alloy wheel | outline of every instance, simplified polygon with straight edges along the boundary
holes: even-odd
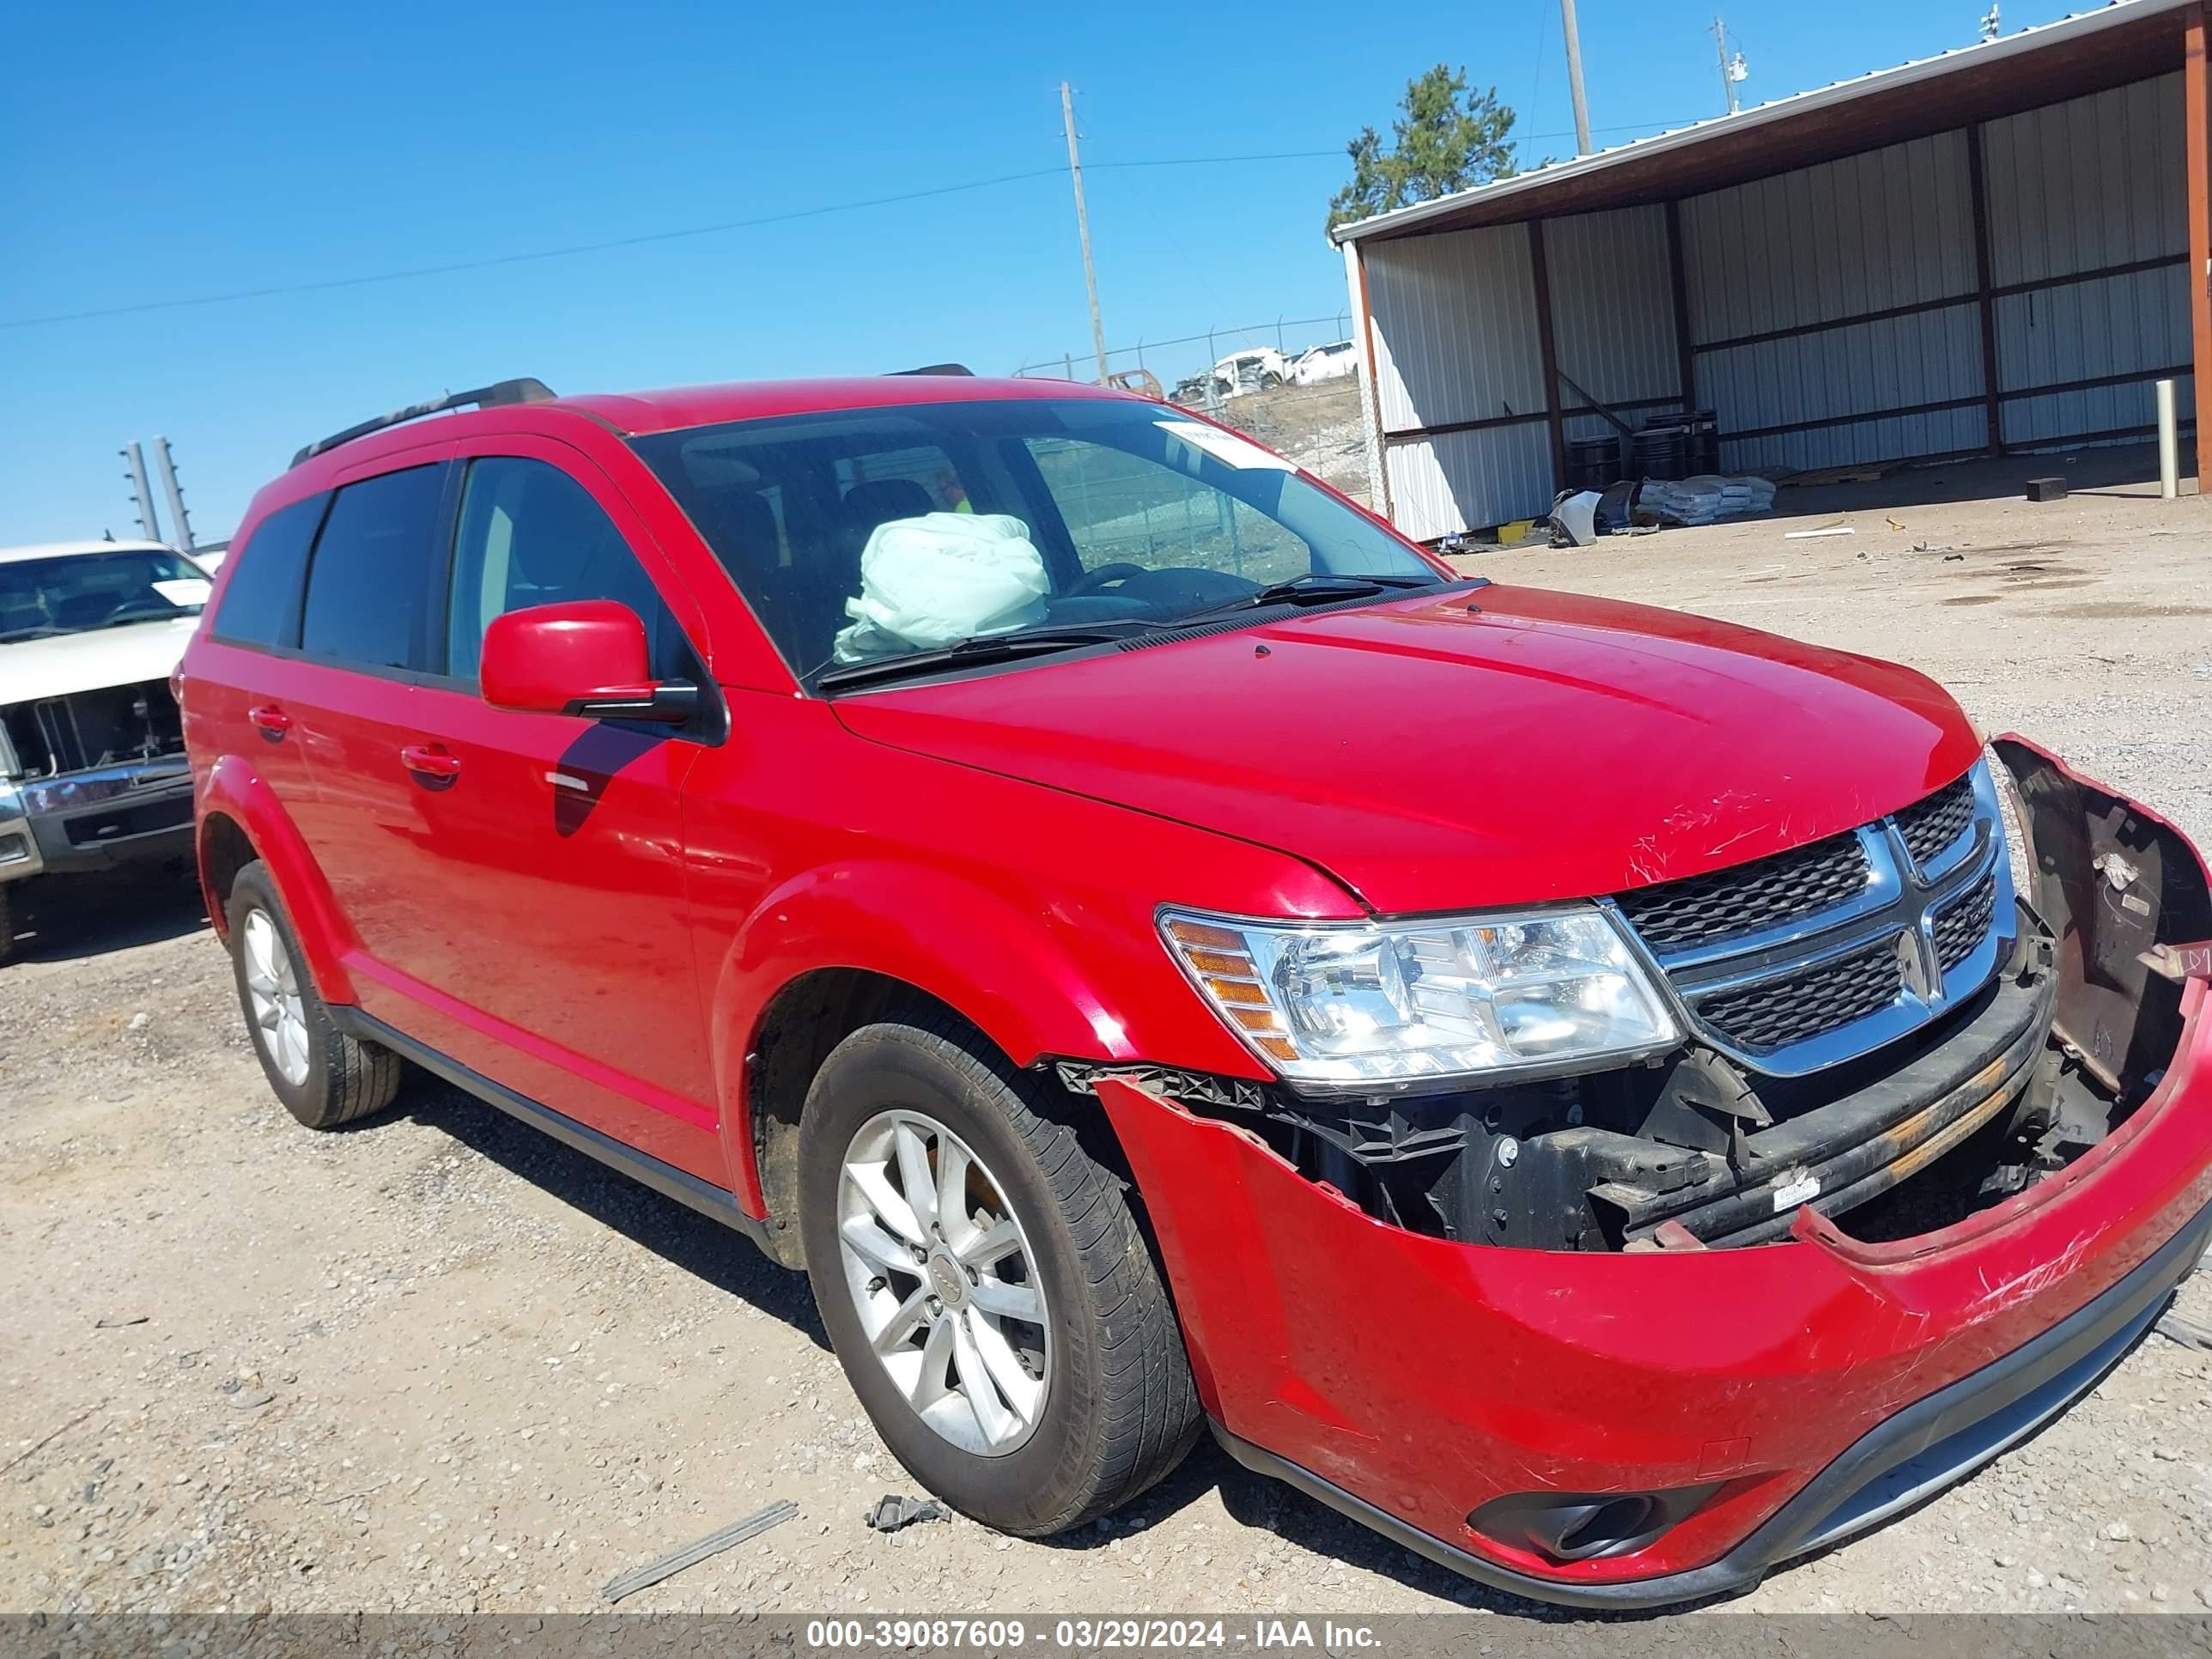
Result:
[[[286,1083],[296,1088],[305,1085],[309,1073],[308,1036],[298,974],[283,939],[267,913],[257,908],[247,913],[243,927],[244,973],[251,1016],[264,1053]]]
[[[917,1415],[942,1437],[966,1451],[988,1456],[1006,1455],[1028,1441],[1041,1419],[1051,1382],[1052,1357],[1048,1307],[1034,1253],[1000,1183],[971,1148],[936,1120],[917,1111],[883,1112],[862,1126],[847,1150],[839,1176],[838,1215],[841,1265],[872,1352]]]

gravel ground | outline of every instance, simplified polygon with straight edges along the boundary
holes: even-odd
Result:
[[[348,1133],[300,1131],[270,1097],[252,1058],[222,957],[184,883],[83,888],[0,981],[0,1608],[100,1610],[589,1610],[609,1578],[780,1498],[797,1502],[799,1519],[637,1595],[625,1609],[931,1612],[1531,1611],[1425,1564],[1206,1448],[1126,1514],[1068,1540],[1017,1543],[958,1519],[873,1535],[861,1514],[881,1492],[914,1490],[862,1418],[825,1346],[805,1285],[716,1227],[444,1088],[416,1079],[392,1113]],[[1664,602],[1914,662],[1948,682],[1990,730],[2014,725],[2212,836],[2212,507],[2079,496],[2060,506],[1946,506],[1850,514],[1854,537],[1789,543],[1783,520],[1472,560],[1491,575]],[[2212,1358],[2154,1337],[2062,1420],[1970,1481],[1861,1541],[1775,1573],[1738,1611],[2212,1610]],[[2184,1286],[2183,1310],[2212,1322],[2212,1273]]]

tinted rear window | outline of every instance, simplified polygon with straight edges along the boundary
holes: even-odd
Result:
[[[234,643],[267,647],[289,644],[301,579],[309,547],[329,497],[319,494],[278,510],[262,521],[245,546],[228,556],[234,566],[212,629],[214,638]]]
[[[422,670],[427,661],[425,617],[433,573],[438,563],[435,544],[445,468],[434,465],[386,474],[344,487],[335,496],[310,564],[300,646],[306,653],[368,667]]]

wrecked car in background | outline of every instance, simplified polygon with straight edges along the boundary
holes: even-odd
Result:
[[[846,1375],[893,1453],[931,1489],[988,1525],[1041,1536],[1110,1510],[1171,1469],[1204,1423],[1234,1455],[1475,1579],[1549,1601],[1632,1607],[1721,1594],[1881,1520],[1994,1456],[2093,1385],[2157,1315],[2212,1227],[2211,905],[2202,859],[2169,823],[2015,738],[1992,744],[1922,674],[1695,617],[1465,578],[1273,454],[1188,411],[1109,391],[944,374],[569,398],[517,381],[401,411],[313,445],[258,497],[181,671],[205,883],[272,1091],[306,1124],[331,1127],[386,1105],[406,1058],[726,1223],[807,1273]]]
[[[0,550],[0,962],[12,954],[27,882],[35,876],[108,869],[144,860],[188,860],[191,854],[191,789],[178,708],[168,682],[210,588],[203,568],[160,543],[85,541]]]

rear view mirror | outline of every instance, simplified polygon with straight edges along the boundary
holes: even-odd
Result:
[[[499,616],[487,626],[479,662],[479,681],[484,701],[495,707],[522,711],[678,724],[689,720],[699,709],[699,689],[687,681],[651,679],[649,646],[644,623],[629,608],[611,600],[580,600],[527,608]]]

